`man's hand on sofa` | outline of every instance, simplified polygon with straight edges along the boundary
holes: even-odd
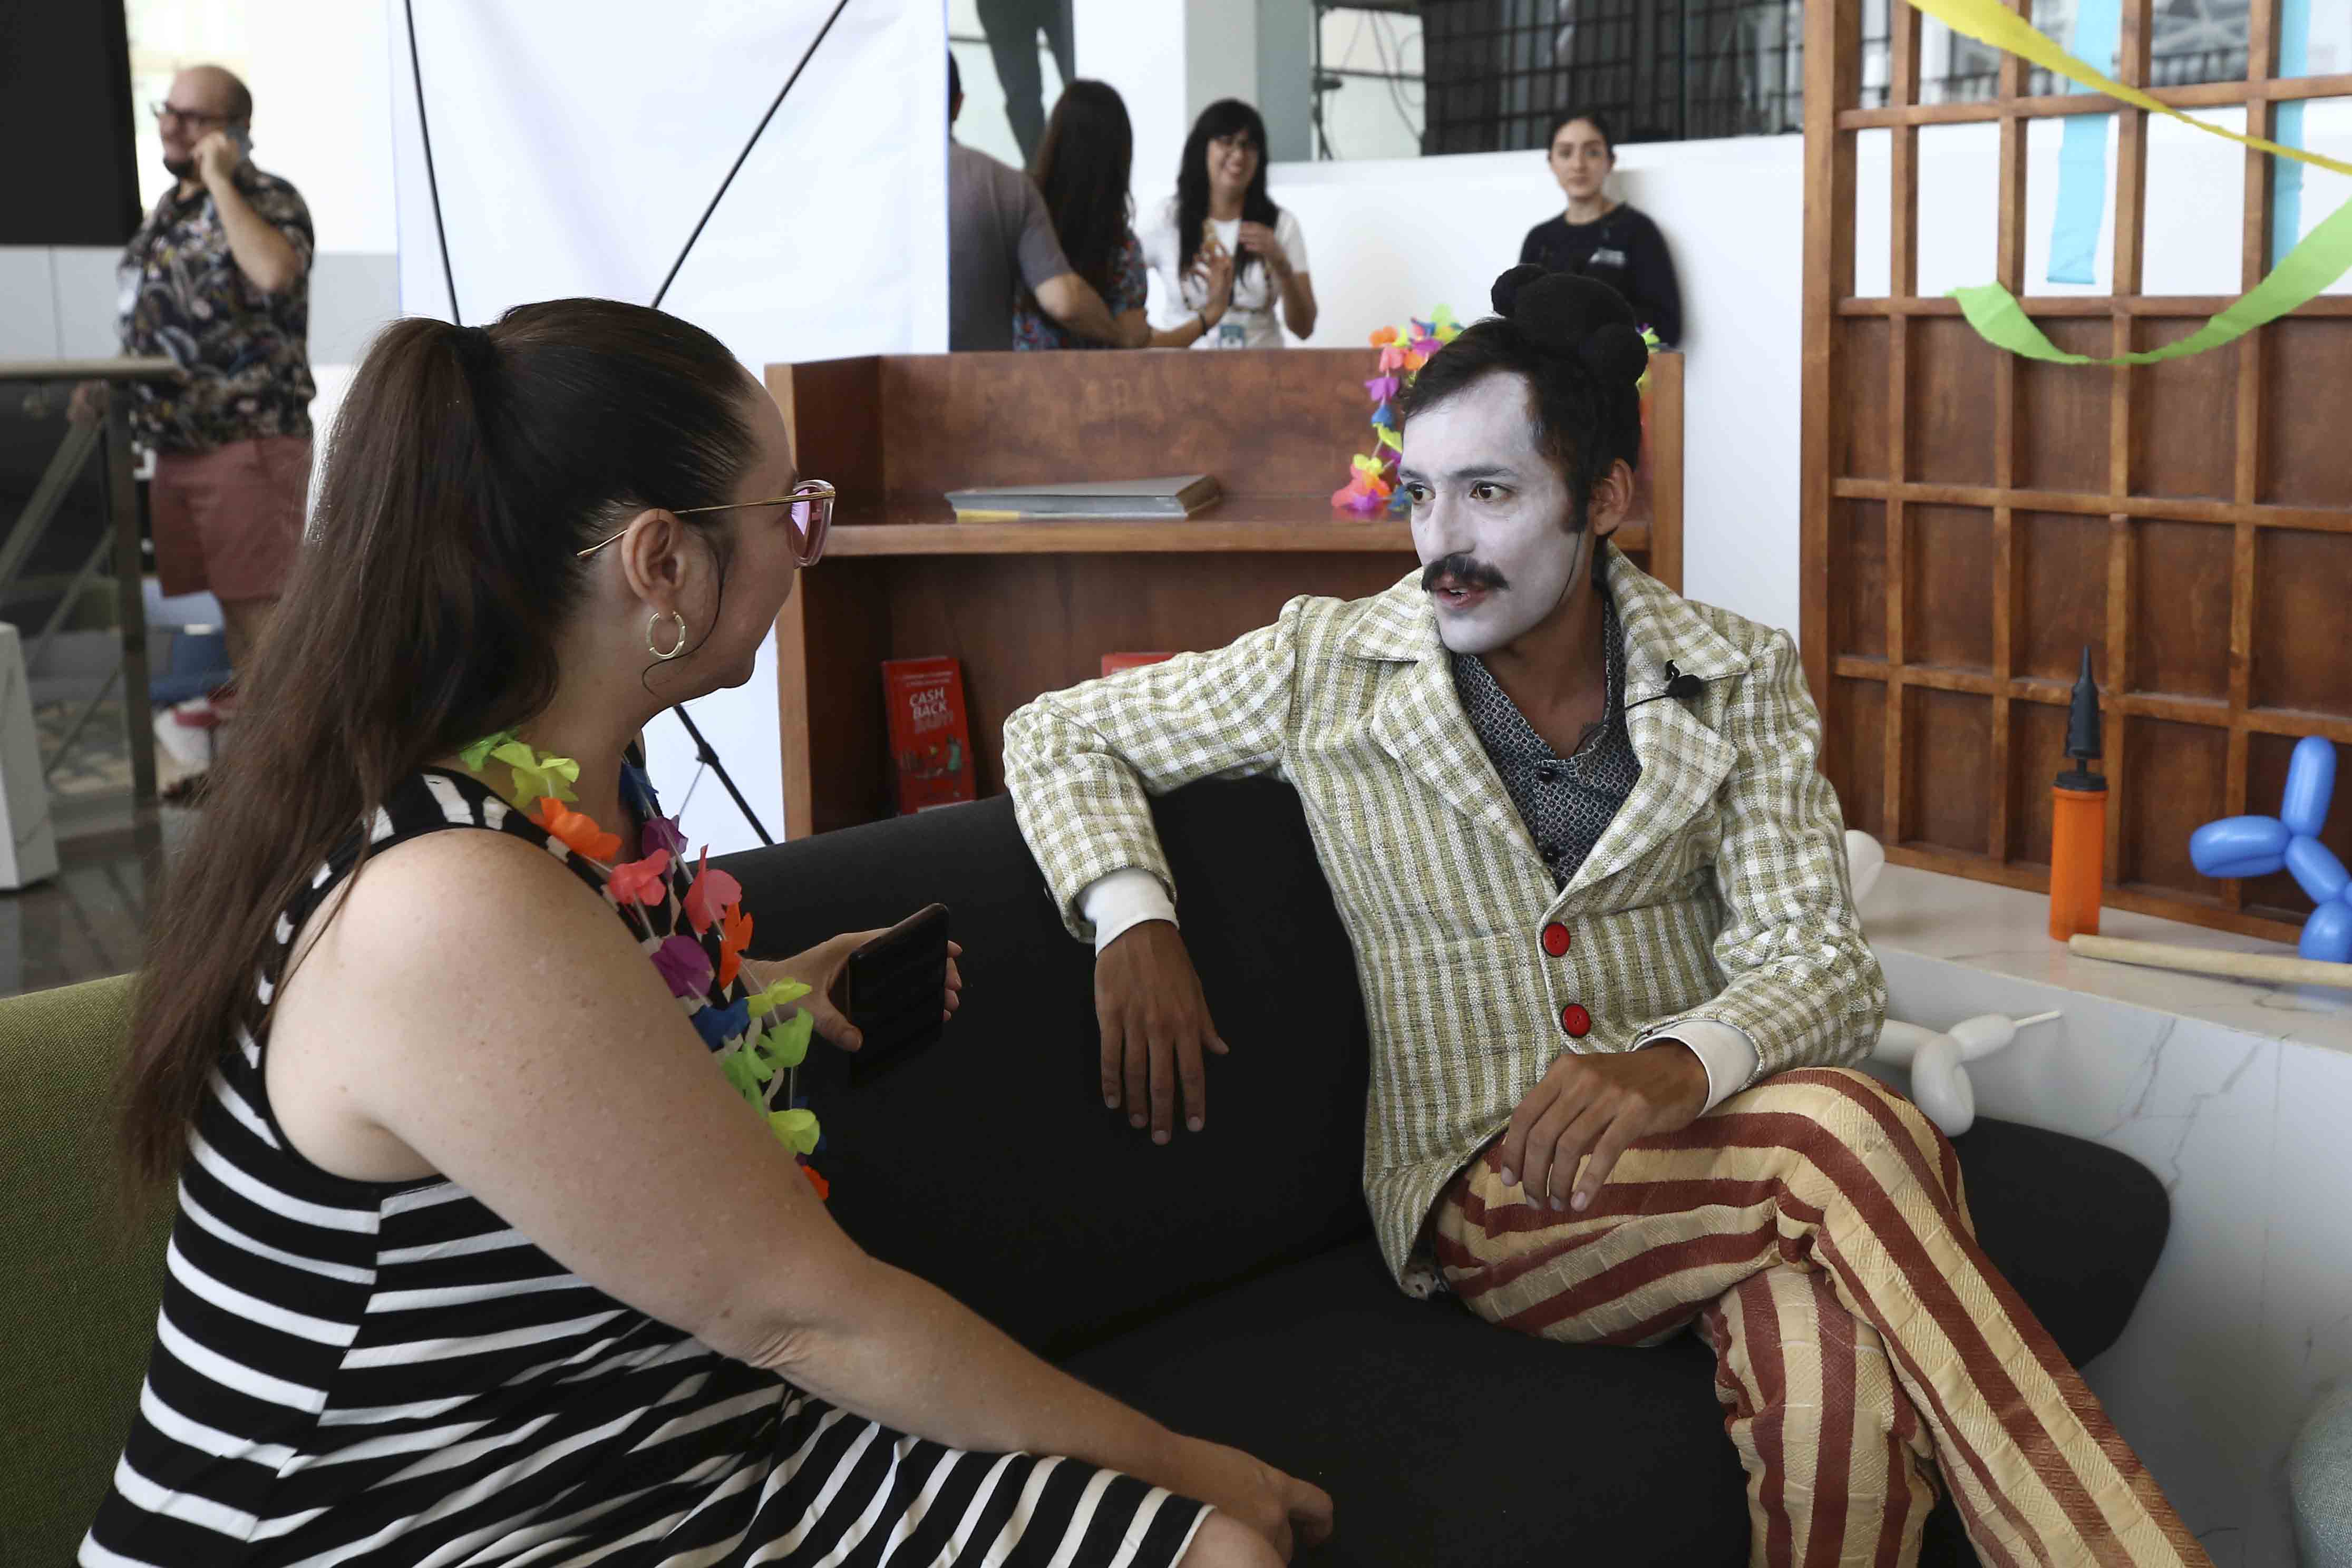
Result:
[[[838,984],[850,954],[865,943],[887,934],[887,928],[843,934],[793,956],[779,960],[745,959],[744,971],[760,988],[788,979],[808,985],[812,991],[796,1004],[811,1014],[815,1033],[841,1049],[855,1051],[863,1044],[862,1035],[835,1005]],[[950,942],[942,1020],[950,1019],[960,1005],[961,976],[957,961],[962,951],[960,944]]]
[[[1681,1130],[1705,1110],[1709,1086],[1705,1066],[1695,1051],[1678,1040],[1662,1040],[1626,1054],[1562,1054],[1515,1111],[1509,1127],[1492,1153],[1505,1184],[1522,1185],[1531,1202],[1582,1211],[1605,1183],[1619,1155],[1639,1138]],[[1586,1161],[1580,1178],[1576,1177],[1579,1160]]]
[[[1224,1055],[1229,1049],[1215,1030],[1196,971],[1177,926],[1164,920],[1149,920],[1132,927],[1097,955],[1095,988],[1100,1035],[1100,1082],[1107,1107],[1126,1106],[1134,1127],[1151,1126],[1154,1143],[1166,1144],[1171,1138],[1180,1082],[1190,1131],[1202,1131],[1205,1118],[1204,1052]]]
[[[1178,1450],[1169,1472],[1150,1478],[1178,1494],[1209,1503],[1265,1538],[1287,1563],[1297,1548],[1317,1546],[1332,1534],[1333,1500],[1322,1489],[1295,1478],[1239,1450],[1192,1437],[1177,1437]]]

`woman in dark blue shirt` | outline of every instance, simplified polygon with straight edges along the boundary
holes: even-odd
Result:
[[[1682,304],[1675,267],[1663,235],[1654,222],[1637,208],[1608,196],[1605,183],[1615,163],[1612,130],[1602,114],[1580,111],[1555,120],[1547,143],[1549,168],[1568,199],[1564,212],[1534,226],[1524,240],[1519,261],[1542,265],[1549,270],[1579,273],[1611,285],[1633,306],[1637,319],[1670,348],[1677,346],[1683,331]]]

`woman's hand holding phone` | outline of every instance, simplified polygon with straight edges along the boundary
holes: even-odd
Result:
[[[842,934],[802,953],[781,960],[745,960],[745,970],[761,987],[786,978],[810,986],[810,993],[797,1004],[811,1014],[815,1032],[842,1050],[856,1051],[864,1042],[860,1032],[840,1009],[840,985],[850,954],[886,935],[889,928]],[[957,959],[963,951],[959,944],[950,941],[941,1020],[950,1019],[959,1006],[961,983]]]

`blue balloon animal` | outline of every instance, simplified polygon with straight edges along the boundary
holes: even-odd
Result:
[[[2336,768],[2336,748],[2321,737],[2301,739],[2293,752],[2278,817],[2245,816],[2212,821],[2191,834],[2191,860],[2201,874],[2222,878],[2263,876],[2285,869],[2316,905],[2303,930],[2298,950],[2305,959],[2352,963],[2352,872],[2317,839],[2329,811]]]

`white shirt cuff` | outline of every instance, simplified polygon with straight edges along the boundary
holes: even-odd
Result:
[[[1642,1043],[1664,1038],[1681,1041],[1699,1058],[1706,1073],[1709,1087],[1705,1111],[1711,1111],[1727,1098],[1746,1088],[1756,1074],[1759,1059],[1752,1040],[1738,1027],[1713,1019],[1687,1019]]]
[[[1108,873],[1088,884],[1078,896],[1079,913],[1095,929],[1095,950],[1098,953],[1136,925],[1157,919],[1177,924],[1174,904],[1164,886],[1153,873],[1139,867],[1129,867]]]

